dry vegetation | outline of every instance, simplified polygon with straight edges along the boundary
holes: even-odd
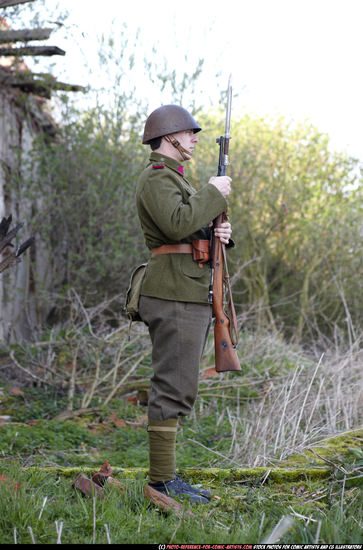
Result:
[[[300,452],[320,439],[359,426],[362,421],[363,400],[362,353],[358,344],[344,353],[334,352],[321,353],[319,358],[315,360],[302,351],[285,345],[276,335],[250,335],[244,338],[241,351],[247,368],[247,375],[240,380],[241,392],[246,385],[259,388],[259,398],[238,402],[238,396],[232,407],[227,404],[222,413],[228,415],[232,430],[231,455],[234,461],[256,466],[269,465],[276,459],[283,459],[295,452]],[[218,389],[223,391],[223,381]],[[235,381],[234,388],[239,386]],[[269,370],[271,366],[275,374]]]
[[[240,339],[239,356],[243,367],[242,374],[230,373],[218,376],[214,369],[214,346],[212,336],[208,342],[202,366],[199,396],[192,418],[197,425],[207,418],[214,418],[216,436],[226,420],[229,427],[230,446],[224,465],[266,466],[304,449],[322,438],[357,427],[362,423],[363,399],[362,352],[359,340],[343,352],[334,346],[307,351],[296,345],[286,344],[280,334],[261,330],[253,333],[243,332]],[[140,323],[134,323],[130,329],[128,322],[120,315],[117,321],[112,313],[112,322],[116,328],[110,328],[110,308],[119,302],[118,298],[96,307],[86,308],[74,291],[69,291],[69,320],[65,327],[42,334],[36,342],[13,346],[8,350],[10,361],[6,366],[19,383],[61,387],[67,395],[66,409],[56,415],[56,419],[63,420],[99,412],[114,398],[137,392],[147,394],[151,372],[151,349],[146,327]],[[191,444],[201,445],[197,437]]]

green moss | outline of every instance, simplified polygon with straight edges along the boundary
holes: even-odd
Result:
[[[182,475],[195,482],[212,481],[218,484],[223,483],[231,483],[245,481],[259,484],[262,483],[289,483],[298,481],[317,480],[322,480],[327,478],[332,473],[329,468],[292,469],[284,468],[243,468],[225,469],[213,468],[199,469],[187,468],[177,471]],[[88,467],[84,466],[76,467],[64,467],[58,466],[44,468],[34,467],[24,468],[27,470],[40,470],[52,473],[57,473],[68,477],[76,474],[83,473],[88,476],[96,471],[98,467]],[[129,479],[135,479],[141,476],[146,476],[148,472],[148,468],[130,468],[112,467],[113,474],[118,477]]]
[[[254,483],[279,483],[283,482],[288,483],[307,480],[325,479],[329,477],[331,473],[331,469],[326,467],[322,468],[283,468],[277,467],[273,468],[261,467],[253,468],[237,468],[227,469],[211,468],[199,469],[187,468],[181,471],[189,478],[194,481],[201,481],[214,480],[218,482],[223,482],[232,483],[238,481],[244,481]]]
[[[326,438],[320,442],[311,446],[299,454],[292,455],[287,459],[281,462],[282,465],[292,467],[298,465],[302,466],[317,465],[325,465],[329,462],[353,462],[363,451],[363,428],[357,428],[332,437]]]
[[[78,467],[63,467],[59,466],[51,467],[40,467],[32,466],[22,468],[23,471],[32,472],[44,472],[61,475],[65,477],[71,477],[76,476],[81,473],[85,474],[87,476],[94,474],[98,469],[98,467],[88,467],[84,466]],[[128,468],[112,467],[112,475],[120,479],[138,479],[145,478],[148,473],[148,468]]]

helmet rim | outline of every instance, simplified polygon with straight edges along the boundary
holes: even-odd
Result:
[[[145,124],[142,144],[148,144],[151,140],[182,131],[191,130],[195,133],[201,131],[201,127],[199,125],[188,111],[179,105],[168,104],[155,109],[148,117]]]

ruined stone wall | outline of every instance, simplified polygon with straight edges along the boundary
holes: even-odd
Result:
[[[29,169],[28,161],[35,137],[44,130],[39,122],[42,118],[41,106],[37,104],[35,97],[30,95],[26,100],[26,106],[19,101],[19,94],[14,89],[0,89],[0,217],[13,215],[13,226],[17,223],[24,222],[24,226],[21,230],[18,238],[23,241],[33,233],[29,226],[29,222],[32,216],[39,206],[39,197],[30,197],[26,189],[22,189],[18,175]],[[36,242],[24,256],[20,263],[0,274],[0,342],[19,341],[35,336],[37,328],[44,319],[47,311],[41,299],[41,291],[49,285],[49,276],[47,270],[47,253],[39,236],[35,232]],[[48,116],[46,124],[50,124]]]

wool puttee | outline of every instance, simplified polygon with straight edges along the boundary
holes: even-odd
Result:
[[[175,450],[176,442],[177,425],[178,419],[172,418],[165,421],[158,421],[149,418],[148,423],[149,449],[149,483],[156,483],[162,481],[170,481],[175,477],[176,459],[176,454]]]

